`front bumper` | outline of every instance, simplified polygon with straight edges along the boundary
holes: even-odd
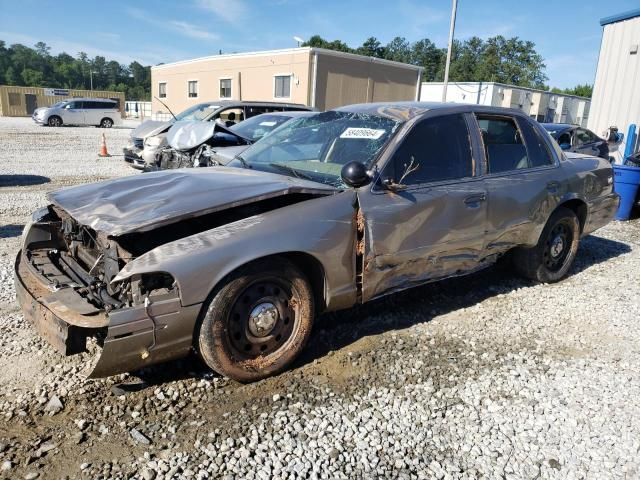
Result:
[[[134,148],[125,147],[123,150],[124,157],[124,161],[130,164],[133,168],[141,170],[145,169],[146,163],[141,155],[142,151]]]
[[[86,352],[87,338],[95,337],[102,350],[98,359],[84,371],[91,378],[98,378],[136,370],[154,364],[188,355],[192,348],[194,327],[202,304],[182,307],[177,290],[171,295],[165,295],[151,302],[148,308],[141,306],[128,307],[112,311],[107,315],[105,311],[82,307],[71,288],[62,288],[56,291],[43,284],[38,276],[28,267],[21,251],[17,256],[14,269],[16,296],[25,316],[39,334],[58,351],[64,355]]]

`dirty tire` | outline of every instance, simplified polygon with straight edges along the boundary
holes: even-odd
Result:
[[[199,353],[208,366],[220,374],[240,382],[252,382],[281,372],[295,359],[305,346],[312,329],[314,310],[313,292],[306,277],[295,265],[283,258],[255,261],[228,276],[214,292],[200,325],[197,337]]]
[[[103,118],[101,121],[99,126],[102,128],[111,128],[113,125],[113,120],[109,118]]]
[[[56,116],[51,116],[48,120],[47,122],[48,126],[53,127],[58,127],[62,125],[62,120],[60,117]]]
[[[561,206],[552,214],[544,228],[537,245],[530,248],[518,248],[513,253],[514,268],[522,275],[533,280],[544,283],[553,283],[559,281],[566,275],[574,260],[578,249],[580,234],[580,227],[578,219],[574,212]]]

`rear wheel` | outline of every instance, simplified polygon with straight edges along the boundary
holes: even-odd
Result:
[[[580,234],[580,227],[578,219],[574,212],[561,206],[552,214],[544,228],[537,245],[531,248],[520,248],[514,251],[513,259],[516,270],[524,276],[543,283],[551,283],[559,281],[566,275],[574,260],[578,249]]]
[[[56,116],[51,116],[48,120],[47,124],[51,127],[60,127],[62,124],[62,120],[60,117]]]
[[[284,259],[274,260],[270,259],[252,263],[230,275],[214,295],[201,322],[198,335],[199,352],[207,365],[217,372],[240,382],[251,382],[281,372],[294,360],[304,347],[310,334],[313,322],[314,302],[312,290],[306,277],[295,265]]]
[[[113,125],[113,120],[109,118],[103,118],[100,123],[100,127],[105,128],[111,128]]]

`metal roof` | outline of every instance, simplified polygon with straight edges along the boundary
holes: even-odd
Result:
[[[637,17],[640,17],[640,9],[635,9],[629,11],[607,17],[605,17],[600,20],[600,25],[603,26],[614,23],[619,22]]]

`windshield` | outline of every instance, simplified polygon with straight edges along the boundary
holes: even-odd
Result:
[[[219,106],[211,103],[201,103],[193,106],[176,115],[176,120],[181,121],[202,121],[208,118]]]
[[[366,114],[346,112],[329,111],[320,114],[293,120],[243,152],[237,159],[246,167],[307,179],[336,186],[342,186],[341,170],[344,165],[352,161],[358,161],[369,167],[401,123],[387,118]]]
[[[56,102],[56,103],[46,108],[53,108],[60,107],[64,105],[68,102],[67,100],[63,100],[63,101]]]
[[[248,119],[232,126],[228,129],[249,140],[256,141],[264,136],[291,118],[290,116],[282,115],[262,114]]]

